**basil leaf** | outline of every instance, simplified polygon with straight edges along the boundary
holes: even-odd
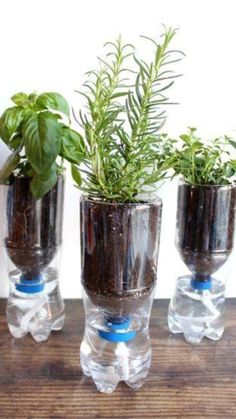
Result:
[[[23,131],[23,135],[25,143],[25,149],[27,158],[34,169],[38,174],[42,174],[50,168],[61,150],[61,141],[62,125],[48,112],[41,112],[31,117],[25,124]]]
[[[0,119],[0,138],[8,145],[10,139],[10,135],[4,121],[3,117],[2,116]]]
[[[9,142],[9,148],[10,148],[14,150],[20,146],[21,146],[21,148],[23,147],[22,140],[23,142],[22,135],[20,134],[14,134],[11,138]]]
[[[80,163],[84,157],[85,151],[85,146],[83,138],[80,134],[73,130],[68,127],[63,127],[62,132],[62,149],[61,153],[63,157],[72,163]]]
[[[72,164],[71,167],[71,172],[73,180],[75,181],[78,186],[81,186],[82,182],[82,179],[79,171],[76,167],[76,166]]]
[[[28,101],[28,95],[26,93],[20,92],[11,97],[11,100],[17,105],[23,105],[27,103]]]
[[[6,110],[3,114],[0,119],[0,136],[5,143],[8,144],[13,133],[17,132],[17,130],[19,127],[24,118],[24,108],[23,108],[19,106],[15,106]]]
[[[5,184],[11,174],[18,165],[20,161],[20,156],[19,154],[20,150],[19,148],[13,152],[7,159],[0,171],[0,182],[1,184]]]
[[[35,199],[39,199],[52,189],[55,184],[56,184],[57,180],[57,165],[53,164],[48,171],[47,171],[42,175],[35,173],[32,180],[30,185],[31,191]]]
[[[53,92],[49,92],[47,93],[43,93],[38,96],[36,102],[37,105],[42,106],[49,109],[56,110],[63,113],[68,116],[69,119],[70,115],[70,111],[69,106],[67,102],[62,95]]]

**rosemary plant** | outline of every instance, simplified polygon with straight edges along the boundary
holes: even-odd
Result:
[[[195,185],[225,185],[230,184],[235,180],[236,170],[236,160],[231,158],[232,147],[236,148],[236,142],[232,140],[227,136],[221,138],[217,138],[209,142],[204,142],[196,134],[196,128],[189,128],[188,133],[180,136],[181,141],[182,140],[180,148],[175,150],[172,162],[175,175],[181,174],[188,183]]]
[[[172,86],[175,78],[179,76],[174,74],[169,66],[181,59],[182,52],[170,48],[171,42],[177,30],[169,28],[163,32],[161,44],[148,37],[142,37],[154,46],[154,54],[150,63],[136,57],[134,47],[129,44],[122,44],[120,37],[115,43],[110,42],[105,45],[110,47],[105,60],[100,60],[101,65],[99,71],[92,71],[88,73],[88,80],[84,85],[85,89],[82,93],[86,100],[87,108],[87,113],[80,112],[80,118],[79,122],[83,130],[85,149],[83,164],[72,165],[72,174],[78,186],[92,197],[97,197],[104,200],[124,202],[133,202],[139,200],[138,195],[148,191],[153,188],[156,182],[165,178],[166,172],[170,166],[171,150],[171,144],[166,135],[158,133],[167,119],[164,106],[172,104],[165,93]],[[126,75],[134,75],[135,79],[129,87],[130,79]],[[136,65],[137,71],[134,72],[131,62]]]

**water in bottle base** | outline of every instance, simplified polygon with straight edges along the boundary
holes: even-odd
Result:
[[[223,313],[225,297],[224,296],[225,287],[223,283],[217,279],[211,278],[203,284],[196,281],[193,281],[191,276],[183,276],[178,279],[175,293],[170,303],[168,313],[168,323],[169,329],[173,334],[183,333],[186,341],[192,344],[198,344],[202,341],[204,337],[216,341],[220,339],[224,331]]]
[[[12,271],[11,276],[10,291],[6,311],[7,320],[10,333],[16,338],[23,338],[29,332],[35,341],[40,342],[46,341],[53,330],[58,331],[63,328],[65,316],[64,312],[65,306],[60,294],[57,276],[55,270],[48,268],[44,273],[33,280],[28,280],[23,277],[20,271],[16,270]]]
[[[149,334],[149,320],[152,298],[150,295],[150,300],[146,304],[129,314],[123,314],[106,311],[101,307],[93,306],[90,301],[86,300],[85,307],[90,309],[86,311],[85,333],[80,348],[80,355],[81,367],[84,374],[92,379],[96,386],[98,391],[105,393],[112,393],[120,382],[124,382],[131,388],[135,390],[139,388],[143,385],[145,379],[148,374],[151,362],[151,344]]]
[[[17,327],[12,325],[8,323],[8,327],[10,332],[13,337],[17,339],[22,338],[28,334],[29,332],[33,338],[36,342],[41,342],[46,341],[49,337],[51,331],[58,331],[62,330],[64,323],[65,315],[62,316],[62,317],[56,320],[53,324],[48,327],[44,324],[42,328],[34,328],[29,326],[27,329],[22,329],[21,327]]]
[[[211,340],[218,341],[222,337],[224,330],[224,326],[217,329],[213,329],[210,325],[201,326],[193,323],[189,325],[189,319],[185,319],[185,322],[178,322],[176,318],[178,316],[172,316],[169,312],[168,321],[168,326],[170,331],[174,334],[179,334],[183,333],[185,340],[189,343],[195,345],[200,344],[204,337],[205,337]],[[186,328],[186,323],[188,324]]]
[[[89,361],[84,359],[83,353],[81,353],[80,356],[81,369],[86,376],[92,378],[95,384],[98,391],[109,394],[113,392],[121,381],[125,382],[128,386],[134,390],[137,390],[142,387],[148,374],[151,362],[151,355],[145,360],[140,360],[139,363],[140,365],[138,369],[136,365],[135,371],[127,371],[125,377],[123,371],[120,371],[120,366],[116,365],[102,365],[101,362],[97,363],[93,361]]]

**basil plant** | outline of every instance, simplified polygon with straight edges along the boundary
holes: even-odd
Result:
[[[15,105],[5,110],[0,119],[0,137],[9,148],[11,153],[0,171],[0,184],[8,184],[11,180],[12,176],[27,176],[32,178],[30,183],[31,191],[35,199],[39,199],[51,189],[55,184],[57,180],[57,176],[63,171],[63,160],[65,159],[72,163],[82,160],[85,146],[82,137],[70,127],[70,110],[67,102],[62,95],[52,92],[39,94],[35,93],[29,94],[23,93],[19,93],[10,98]]]

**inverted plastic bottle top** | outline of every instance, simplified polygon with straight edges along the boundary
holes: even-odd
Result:
[[[24,293],[31,294],[38,293],[44,290],[44,284],[42,280],[42,276],[40,273],[39,275],[35,275],[32,279],[26,279],[24,275],[21,275],[20,280],[20,282],[15,285],[16,290]]]
[[[100,337],[108,341],[113,342],[127,342],[131,340],[136,336],[136,332],[131,330],[127,330],[129,327],[131,322],[129,317],[106,317],[105,320],[105,325],[110,329],[108,330],[99,330],[98,333]]]
[[[201,290],[206,290],[210,289],[212,285],[212,281],[210,277],[208,279],[204,281],[200,281],[195,278],[192,278],[191,281],[191,285],[194,289]]]

